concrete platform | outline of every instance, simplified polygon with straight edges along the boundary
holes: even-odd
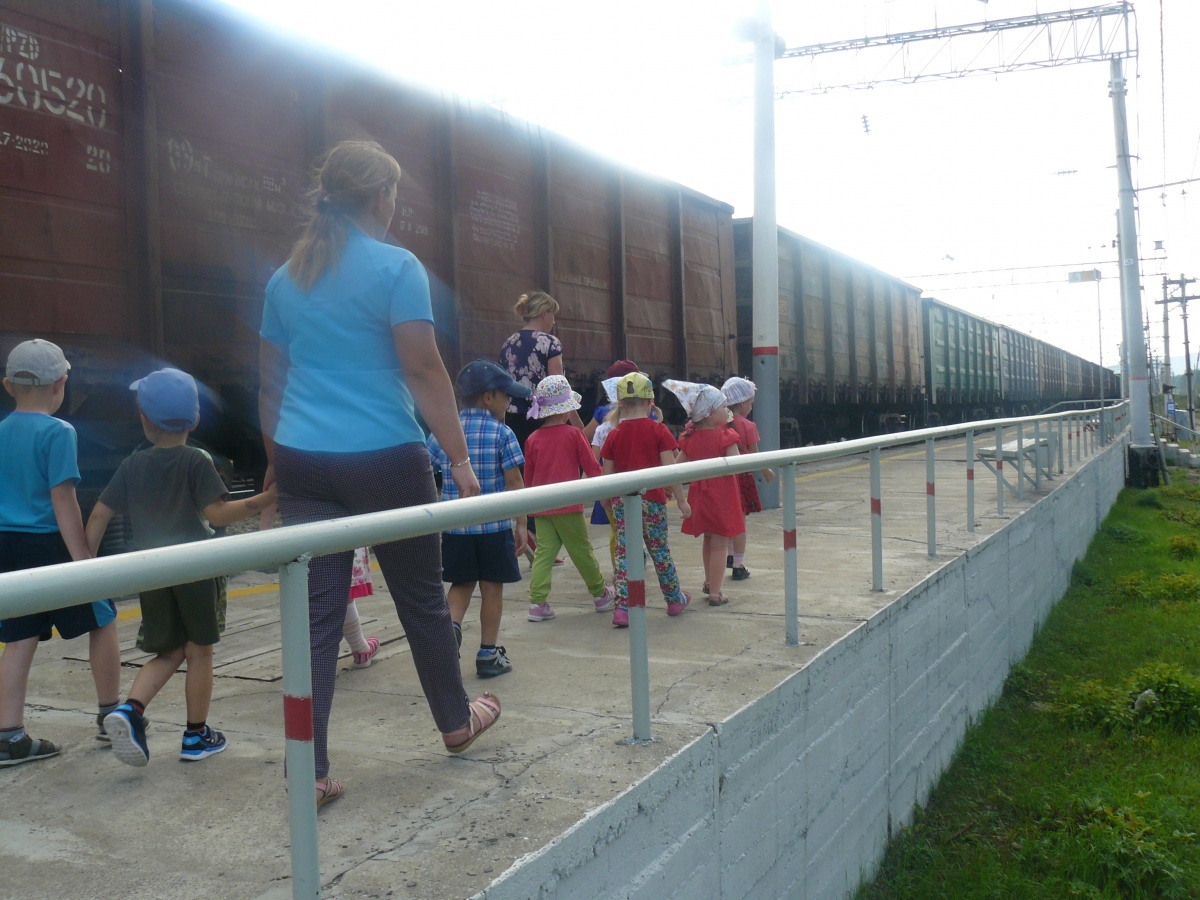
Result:
[[[612,629],[609,616],[595,614],[579,577],[569,564],[554,572],[555,621],[527,623],[523,585],[513,585],[501,634],[515,671],[486,683],[476,678],[468,651],[462,657],[468,692],[493,689],[503,700],[503,719],[461,759],[446,755],[430,716],[381,577],[374,597],[360,601],[367,631],[385,644],[371,669],[340,671],[331,729],[332,773],[346,783],[346,798],[320,811],[321,876],[329,897],[465,898],[479,892],[522,856],[539,848],[638,780],[711,726],[766,692],[917,581],[998,528],[995,479],[977,463],[975,535],[965,530],[965,448],[960,440],[937,445],[938,558],[926,554],[926,478],[923,446],[886,453],[882,466],[885,592],[871,592],[868,469],[865,457],[806,467],[798,473],[801,646],[784,645],[781,511],[749,516],[748,582],[727,582],[730,605],[711,609],[703,603],[699,541],[671,531],[674,559],[696,602],[682,618],[668,619],[658,590],[648,590],[651,697],[655,743],[632,746],[627,631]],[[151,763],[144,770],[124,767],[94,739],[94,696],[82,642],[54,642],[40,648],[30,683],[27,724],[31,732],[66,744],[60,758],[0,771],[0,867],[4,896],[39,897],[285,897],[290,896],[277,595],[271,574],[247,572],[230,579],[229,630],[218,648],[212,722],[230,738],[229,750],[200,764],[176,760],[184,716],[181,677],[149,707]],[[126,690],[144,657],[131,647],[139,624],[136,600],[120,603]],[[592,527],[593,542],[603,566],[607,555],[607,528]],[[1015,514],[1039,498],[1029,490],[1023,503],[1006,496],[1006,513]],[[477,619],[468,614],[464,652],[478,640]],[[1042,481],[1042,496],[1064,481]]]

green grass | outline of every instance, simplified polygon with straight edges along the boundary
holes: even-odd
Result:
[[[927,804],[890,845],[875,881],[858,889],[858,900],[893,898],[1200,898],[1200,539],[1200,487],[1185,483],[1179,472],[1176,485],[1151,491],[1124,491],[1082,561],[1076,564],[1068,594],[1052,611],[1024,662],[1013,668],[1000,699],[973,728]]]

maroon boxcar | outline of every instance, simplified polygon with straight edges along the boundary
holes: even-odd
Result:
[[[187,369],[207,387],[202,435],[249,467],[254,465],[257,338],[263,288],[294,240],[312,163],[332,142],[347,138],[376,140],[397,157],[404,169],[390,239],[413,250],[431,273],[439,341],[449,369],[478,356],[494,358],[504,338],[520,326],[511,309],[521,292],[545,288],[558,298],[567,374],[591,402],[597,375],[615,358],[632,357],[649,373],[719,382],[734,370],[736,354],[732,207],[673,183],[631,172],[549,132],[480,104],[444,99],[284,38],[227,10],[182,0],[0,0],[0,352],[33,335],[60,342],[74,363],[66,413],[82,420],[111,421],[133,414],[126,385],[149,368],[166,362]]]

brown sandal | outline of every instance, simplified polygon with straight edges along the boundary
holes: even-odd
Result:
[[[315,787],[317,793],[316,804],[318,809],[327,804],[341,798],[344,793],[344,785],[339,781],[327,776],[322,785],[322,780],[317,780]]]
[[[443,738],[446,749],[453,754],[462,753],[485,731],[493,725],[500,718],[501,708],[499,698],[489,692],[486,692],[469,704],[470,716],[467,726],[450,733],[443,733]]]
[[[710,596],[708,600],[708,605],[714,607],[722,606],[729,603],[729,598],[722,593],[715,596]]]

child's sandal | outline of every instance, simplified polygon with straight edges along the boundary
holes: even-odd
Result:
[[[317,793],[316,804],[318,809],[327,804],[341,798],[344,793],[344,785],[339,781],[327,776],[326,778],[317,780],[315,787]]]
[[[708,605],[713,607],[717,607],[725,605],[729,603],[729,598],[722,593],[715,596],[709,596]]]
[[[485,731],[493,725],[500,718],[501,708],[499,698],[490,692],[486,692],[469,704],[470,716],[468,723],[465,727],[449,733],[443,733],[443,740],[447,751],[455,754],[462,753]]]

